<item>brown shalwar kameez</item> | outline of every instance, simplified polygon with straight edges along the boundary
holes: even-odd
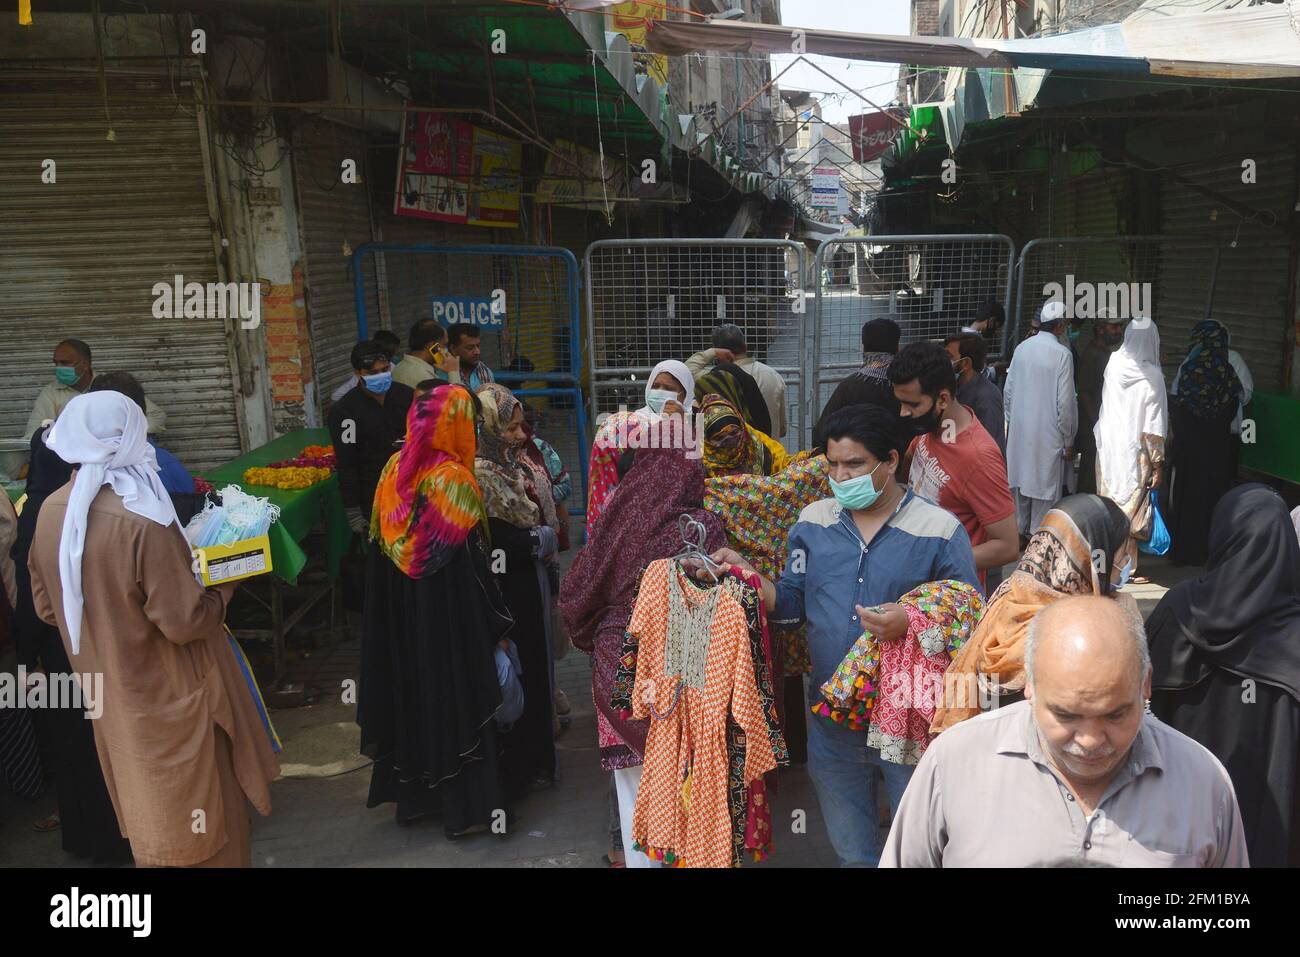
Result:
[[[129,512],[109,486],[101,489],[89,509],[82,567],[84,609],[79,654],[73,654],[65,622],[58,564],[59,544],[72,483],[47,498],[39,517],[29,560],[35,609],[44,620],[58,627],[75,673],[102,673],[103,713],[93,722],[96,747],[118,821],[139,866],[247,866],[250,858],[247,800],[264,816],[270,813],[269,783],[278,773],[278,763],[224,631],[225,599],[195,582],[190,550],[179,530]]]

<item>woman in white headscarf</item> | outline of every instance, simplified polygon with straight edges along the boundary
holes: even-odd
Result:
[[[1159,333],[1156,326],[1149,318],[1139,317],[1127,324],[1121,346],[1109,359],[1104,376],[1100,414],[1094,432],[1097,449],[1096,473],[1098,493],[1116,503],[1130,520],[1133,536],[1141,540],[1149,539],[1151,523],[1150,490],[1159,485],[1165,456],[1165,442],[1168,432],[1168,414],[1165,384],[1160,365]]]
[[[205,589],[194,577],[191,552],[159,475],[141,407],[121,393],[106,391],[78,395],[67,404],[45,441],[48,447],[76,470],[73,479],[44,500],[38,519],[29,558],[33,606],[39,618],[59,628],[73,671],[97,676],[99,717],[93,722],[96,747],[118,823],[139,866],[249,866],[249,801],[264,815],[270,811],[269,782],[279,773],[267,723],[250,691],[223,624],[233,586]]]
[[[652,430],[661,429],[660,442],[665,445],[664,437],[672,435],[668,426],[670,416],[684,416],[693,410],[695,385],[694,377],[685,363],[677,360],[664,360],[655,366],[646,382],[644,406],[632,412],[624,410],[610,415],[600,427],[593,442],[589,466],[589,485],[586,528],[588,539],[619,479],[618,462],[623,452],[630,448],[644,447],[649,444],[649,435]]]

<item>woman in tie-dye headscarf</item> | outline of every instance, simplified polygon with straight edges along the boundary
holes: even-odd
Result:
[[[367,807],[393,802],[399,825],[430,814],[439,816],[452,837],[478,825],[491,825],[497,809],[509,807],[501,780],[499,732],[494,718],[502,704],[495,651],[509,651],[505,638],[513,623],[489,570],[482,540],[487,520],[474,471],[476,400],[465,387],[445,384],[418,398],[408,412],[406,442],[381,473],[374,503],[362,633],[361,677],[358,710],[362,752],[375,759]]]

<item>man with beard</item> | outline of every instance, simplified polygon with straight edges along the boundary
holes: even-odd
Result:
[[[986,587],[986,571],[1016,560],[1019,554],[1014,504],[1010,496],[1004,460],[998,446],[970,409],[955,400],[956,378],[948,352],[935,342],[916,342],[904,347],[889,367],[889,377],[900,405],[904,428],[910,426],[916,435],[908,452],[908,477],[913,491],[950,512],[962,523],[970,538],[981,587]]]

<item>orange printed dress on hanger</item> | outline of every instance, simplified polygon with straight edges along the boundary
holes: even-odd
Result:
[[[638,639],[638,665],[631,699],[635,718],[652,717],[631,829],[637,848],[672,865],[691,867],[730,867],[732,827],[728,803],[728,759],[726,729],[729,710],[747,736],[744,781],[749,784],[776,767],[756,682],[745,615],[731,588],[744,586],[727,578],[722,585],[702,587],[691,581],[674,560],[657,560],[646,569],[628,630]],[[693,626],[682,629],[683,614],[694,616]]]

